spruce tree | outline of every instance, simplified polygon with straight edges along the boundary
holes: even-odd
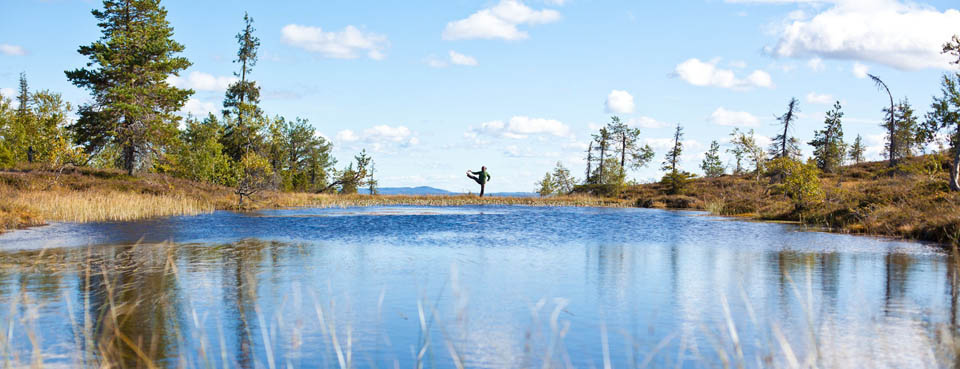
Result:
[[[904,99],[895,105],[893,110],[884,109],[884,113],[891,118],[881,126],[887,129],[887,141],[885,147],[885,154],[892,162],[896,163],[905,158],[913,156],[918,145],[919,131],[919,125],[913,109],[908,100]]]
[[[845,156],[846,147],[843,141],[843,133],[841,120],[843,116],[841,109],[841,105],[838,100],[831,110],[826,113],[823,130],[816,131],[814,139],[808,143],[814,148],[814,157],[818,168],[823,171],[829,173],[835,172],[843,163]]]
[[[228,118],[225,129],[224,140],[224,145],[227,152],[234,160],[238,160],[257,146],[257,136],[261,126],[259,116],[263,113],[259,107],[260,89],[256,82],[248,79],[258,59],[258,49],[261,41],[254,34],[253,19],[245,12],[244,19],[244,28],[236,37],[239,47],[234,63],[240,64],[240,71],[233,74],[240,79],[227,88],[223,105],[223,115]]]
[[[706,177],[718,177],[724,174],[724,166],[719,157],[719,151],[720,147],[718,142],[715,139],[711,144],[710,149],[705,153],[705,157],[700,166]]]
[[[102,34],[100,39],[78,49],[79,53],[89,58],[87,67],[64,72],[74,85],[91,91],[93,101],[80,107],[78,121],[71,126],[78,144],[83,145],[88,153],[96,153],[108,146],[114,146],[120,154],[119,165],[131,175],[149,165],[152,158],[164,152],[164,148],[176,137],[179,118],[177,113],[194,91],[170,86],[166,81],[169,76],[177,74],[192,64],[185,58],[176,55],[184,50],[183,45],[173,40],[173,29],[166,19],[167,13],[158,0],[103,0],[103,9],[96,9],[91,12],[99,22]]]
[[[859,134],[850,147],[849,153],[849,159],[855,163],[853,164],[859,164],[864,162],[864,155],[866,147],[862,144],[862,138]]]

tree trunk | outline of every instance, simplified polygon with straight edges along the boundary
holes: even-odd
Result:
[[[954,155],[953,164],[951,165],[950,180],[950,186],[951,190],[956,191],[960,191],[960,178],[957,176],[960,175],[960,147],[954,147]]]
[[[136,162],[135,153],[135,149],[132,144],[128,144],[123,147],[122,153],[123,157],[123,168],[127,171],[128,175],[134,175],[135,169],[135,160]]]
[[[620,166],[621,171],[620,175],[625,178],[625,168],[626,146],[626,133],[624,132],[621,138],[622,139],[621,146],[621,163],[620,161],[621,168]]]

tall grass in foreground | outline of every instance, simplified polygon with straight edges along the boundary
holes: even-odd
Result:
[[[157,245],[136,245],[112,251],[88,249],[85,253],[25,252],[0,259],[0,269],[28,274],[72,275],[80,281],[75,297],[66,291],[33,291],[14,294],[0,315],[0,365],[6,368],[83,367],[112,368],[214,368],[375,367],[377,359],[362,356],[352,322],[341,319],[337,306],[350,305],[332,298],[323,301],[320,293],[308,288],[304,297],[296,291],[280,300],[283,305],[312,312],[309,321],[287,318],[281,305],[269,315],[256,299],[236,302],[236,321],[218,321],[208,325],[211,318],[195,308],[199,302],[177,294],[174,284],[182,273],[174,256],[182,246],[165,244]],[[704,323],[694,329],[709,343],[701,347],[680,332],[667,333],[655,346],[641,350],[640,337],[599,326],[599,352],[571,350],[564,341],[573,328],[562,317],[568,302],[562,299],[540,300],[530,307],[530,324],[525,329],[525,341],[506,362],[516,366],[546,368],[572,368],[581,354],[599,358],[594,367],[613,368],[683,367],[768,368],[868,367],[885,366],[887,362],[855,361],[845,357],[843,342],[834,342],[822,331],[812,305],[810,269],[805,280],[797,284],[785,273],[789,292],[803,308],[802,334],[788,338],[779,322],[764,322],[753,313],[752,303],[742,288],[739,296],[721,296],[717,302],[724,319],[716,324]],[[436,367],[464,368],[486,363],[478,363],[464,346],[464,334],[469,335],[468,299],[454,268],[447,283],[452,299],[452,311],[440,311],[438,300],[423,298],[416,300],[416,316],[408,317],[416,325],[418,339],[403,361],[415,368]],[[917,356],[913,362],[922,367],[956,367],[960,345],[955,328],[944,325],[933,328],[926,341],[928,352],[906,352]],[[45,345],[44,328],[51,318],[64,319],[70,328],[66,346]],[[238,274],[237,295],[256,296],[258,276],[248,272]],[[243,342],[237,350],[228,350],[223,326],[235,327]],[[747,321],[735,321],[730,308],[741,303],[749,312]],[[305,327],[319,327],[323,342],[304,338]],[[300,363],[297,359],[304,353],[318,353],[324,358],[318,362]],[[374,345],[390,345],[389,332],[379,331]],[[53,315],[47,310],[58,303],[66,306],[63,315]],[[741,333],[749,328],[764,333],[759,337],[748,337]],[[377,303],[377,319],[382,321],[383,291]],[[241,253],[255,251],[263,245],[248,245],[252,250],[235,250]],[[202,248],[188,252],[191,256],[211,250]],[[619,356],[614,356],[615,347],[623,347]]]

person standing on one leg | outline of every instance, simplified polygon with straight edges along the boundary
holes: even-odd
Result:
[[[481,197],[484,195],[485,183],[490,180],[491,177],[487,171],[485,166],[482,166],[481,171],[477,172],[473,172],[469,170],[467,172],[467,177],[474,180],[476,182],[481,186],[481,189],[479,195]]]

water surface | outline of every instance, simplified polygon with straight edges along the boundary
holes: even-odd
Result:
[[[728,361],[749,367],[784,366],[809,360],[826,367],[910,367],[951,366],[952,355],[941,342],[956,321],[957,271],[938,248],[917,243],[805,231],[791,225],[726,220],[698,213],[637,209],[466,206],[275,210],[241,214],[229,212],[118,223],[58,224],[0,235],[0,348],[8,361],[28,364],[42,355],[44,363],[64,366],[95,365],[103,350],[133,366],[142,355],[168,367],[288,367],[416,367],[515,367],[628,367],[646,366],[713,367]]]

